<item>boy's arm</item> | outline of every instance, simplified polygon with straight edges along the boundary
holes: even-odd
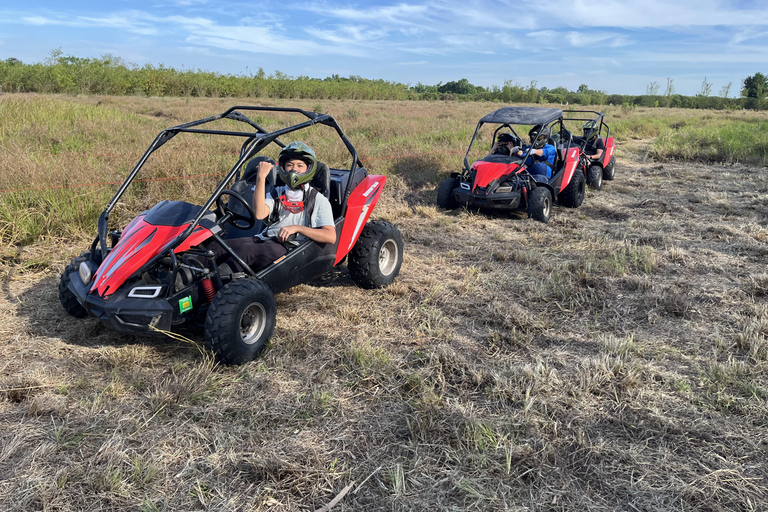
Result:
[[[266,205],[265,186],[266,177],[270,174],[273,167],[271,163],[262,161],[259,164],[258,174],[254,190],[253,203],[257,220],[264,220],[270,213],[270,208]]]

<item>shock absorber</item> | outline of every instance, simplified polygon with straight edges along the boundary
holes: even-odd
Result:
[[[201,281],[204,293],[206,297],[208,302],[211,303],[214,298],[216,294],[216,290],[213,283],[209,277],[204,277]]]

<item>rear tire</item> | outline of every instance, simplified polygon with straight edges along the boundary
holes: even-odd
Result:
[[[69,290],[68,286],[71,280],[70,275],[74,272],[78,272],[80,264],[90,258],[90,252],[84,252],[78,257],[73,259],[70,264],[66,267],[61,276],[58,288],[60,302],[67,313],[76,318],[83,318],[89,315],[80,303],[75,295]]]
[[[597,165],[591,165],[588,169],[587,181],[587,185],[591,188],[598,191],[602,189],[603,181],[603,170],[601,166]]]
[[[610,162],[603,170],[603,179],[608,181],[612,181],[615,176],[615,158],[611,158]]]
[[[402,264],[404,243],[397,227],[387,222],[379,220],[375,220],[367,223],[349,255],[348,267],[352,278],[356,285],[366,289],[383,288],[392,283],[398,274]]]
[[[242,278],[230,282],[219,291],[211,303],[205,319],[205,341],[214,353],[217,360],[225,365],[234,365],[246,363],[257,358],[264,349],[275,327],[276,307],[273,294],[265,283],[256,279]]]
[[[560,204],[567,207],[576,208],[580,206],[584,199],[586,191],[586,182],[583,172],[577,170],[573,175],[570,181],[566,187],[558,196],[558,200]]]
[[[551,216],[552,204],[552,196],[550,192],[547,188],[542,186],[534,188],[529,194],[527,207],[528,217],[547,224]]]
[[[437,202],[440,207],[447,210],[451,210],[458,207],[458,203],[453,197],[453,192],[459,185],[459,180],[456,178],[447,178],[439,186],[437,194]]]

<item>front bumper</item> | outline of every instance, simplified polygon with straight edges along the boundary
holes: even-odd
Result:
[[[129,289],[120,289],[105,300],[90,292],[88,286],[82,280],[77,272],[72,272],[70,276],[69,289],[77,298],[89,315],[98,319],[107,327],[118,332],[138,334],[148,334],[158,330],[170,330],[172,325],[184,320],[173,306],[175,297],[167,299],[162,296],[155,298],[140,298],[128,297]]]
[[[500,194],[491,193],[487,195],[484,189],[476,192],[462,188],[456,188],[453,192],[454,199],[460,204],[464,206],[471,206],[485,209],[502,210],[514,210],[519,209],[522,195],[520,191],[513,191]]]

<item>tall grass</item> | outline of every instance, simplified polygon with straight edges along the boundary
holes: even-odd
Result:
[[[734,121],[723,120],[704,126],[687,126],[677,131],[666,131],[661,134],[653,145],[651,155],[659,159],[671,159],[687,161],[706,161],[728,163],[739,163],[761,165],[768,165],[768,124],[759,121]]]
[[[445,103],[315,100],[300,101],[237,99],[146,98],[99,96],[17,95],[0,96],[0,242],[7,245],[27,245],[43,238],[94,237],[97,216],[160,129],[221,112],[236,103],[293,106],[333,114],[355,146],[368,171],[388,176],[390,194],[405,198],[428,193],[447,172],[458,170],[478,119],[496,107],[480,102]],[[656,109],[605,106],[605,114],[613,137],[620,143],[635,139],[657,139],[650,155],[659,159],[701,160],[766,164],[766,114],[753,112],[716,113],[677,109]],[[111,218],[120,224],[164,198],[202,203],[235,161],[241,140],[180,134],[153,155]],[[311,145],[325,162],[334,167],[349,167],[349,154],[332,130],[318,125],[295,135]],[[303,118],[294,114],[250,114],[268,130],[299,122]],[[490,142],[486,133],[479,134],[471,159],[484,155]],[[235,126],[233,121],[222,120],[212,127]],[[276,148],[265,153],[276,158]]]

